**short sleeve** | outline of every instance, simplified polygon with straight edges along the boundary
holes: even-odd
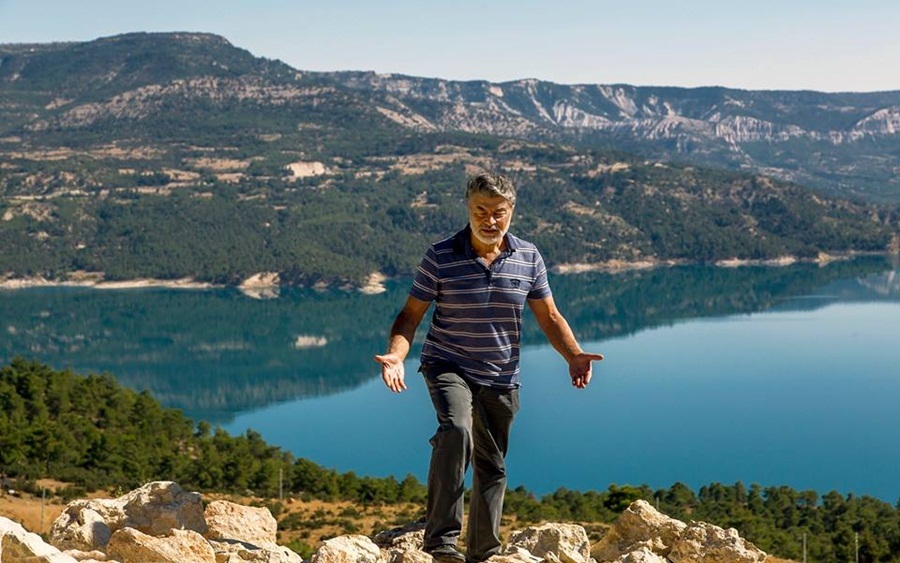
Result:
[[[539,252],[535,248],[535,261],[534,265],[535,271],[535,278],[530,291],[526,297],[530,300],[537,300],[544,299],[552,295],[547,275],[547,270],[542,257]]]
[[[417,269],[409,295],[419,300],[429,302],[435,300],[438,294],[439,280],[439,270],[433,245],[427,251],[421,262]]]

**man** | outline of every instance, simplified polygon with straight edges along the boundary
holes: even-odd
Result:
[[[387,354],[374,356],[382,366],[382,379],[393,393],[406,390],[403,362],[408,353],[417,328],[433,300],[436,305],[421,356],[421,370],[436,411],[439,427],[431,442],[433,448],[429,473],[424,550],[443,563],[479,563],[500,552],[499,528],[506,485],[505,459],[511,425],[519,406],[519,349],[522,310],[526,300],[551,344],[567,360],[572,386],[583,390],[591,380],[591,361],[604,359],[602,355],[584,353],[553,301],[543,260],[535,246],[508,233],[516,202],[516,190],[504,176],[483,173],[468,180],[466,197],[470,224],[457,234],[430,247],[420,265],[404,307],[392,325]],[[473,484],[470,504],[465,557],[456,547],[463,523],[464,477],[471,459],[473,467]]]

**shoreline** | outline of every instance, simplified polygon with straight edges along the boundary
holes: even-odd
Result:
[[[151,278],[140,278],[129,280],[106,281],[101,278],[95,279],[78,279],[50,280],[39,276],[28,278],[6,278],[0,281],[0,290],[9,290],[26,289],[42,287],[83,287],[97,289],[133,289],[156,288],[179,289],[206,289],[226,287],[205,282],[200,282],[190,278],[182,278],[174,280],[167,280]]]
[[[613,274],[663,267],[669,267],[704,264],[703,262],[680,259],[650,259],[630,262],[614,259],[606,261],[593,263],[569,263],[557,264],[549,269],[557,274],[564,275],[578,274],[589,272],[605,272]],[[728,258],[705,264],[725,268],[734,268],[750,266],[781,267],[804,263],[811,263],[823,266],[834,262],[850,260],[865,256],[877,256],[881,255],[890,256],[891,253],[854,251],[828,253],[820,251],[815,258],[801,258],[794,255],[785,255],[773,258],[759,259]]]
[[[199,281],[190,277],[169,280],[154,278],[141,278],[109,281],[104,279],[102,273],[77,271],[68,274],[67,279],[48,279],[41,276],[23,278],[0,275],[0,290],[14,290],[44,287],[81,287],[103,290],[107,289],[118,290],[160,288],[193,290],[235,288],[245,293],[263,290],[274,291],[273,296],[277,296],[277,290],[282,286],[277,273],[256,274],[241,284],[232,286]],[[671,267],[702,264],[702,262],[677,259],[651,259],[631,262],[615,259],[597,263],[561,263],[548,268],[557,275],[569,275],[592,272],[604,272],[614,274],[665,267]],[[825,266],[833,262],[850,260],[865,256],[890,256],[890,253],[852,251],[836,253],[820,253],[814,258],[801,258],[791,255],[765,259],[749,259],[731,258],[708,263],[717,267],[734,268],[753,266],[774,267],[784,267],[796,264],[810,263]],[[376,295],[386,291],[385,283],[392,279],[375,270],[362,283],[348,282],[333,286],[343,290],[355,290],[367,295]],[[332,284],[321,280],[308,287],[319,290],[327,290]]]

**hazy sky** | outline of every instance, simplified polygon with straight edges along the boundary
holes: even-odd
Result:
[[[256,55],[280,59],[300,70],[368,70],[453,79],[483,79],[493,81],[535,78],[568,84],[583,83],[689,86],[718,85],[750,89],[807,89],[827,91],[900,90],[900,0],[621,0],[501,0],[495,1],[357,0],[0,0],[0,42],[81,41],[133,31],[201,31],[219,34]]]

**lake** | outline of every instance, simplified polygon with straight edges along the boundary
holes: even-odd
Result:
[[[580,392],[569,385],[564,363],[546,343],[532,318],[526,316],[522,353],[522,408],[513,427],[509,458],[509,483],[542,494],[564,487],[577,490],[606,489],[610,483],[666,487],[681,481],[695,489],[713,482],[771,485],[874,496],[893,503],[900,495],[895,475],[900,459],[894,432],[900,425],[900,340],[900,267],[874,258],[819,266],[808,264],[779,268],[676,267],[612,274],[596,273],[551,277],[556,300],[586,349],[606,354],[589,389]],[[254,428],[268,441],[325,466],[366,475],[426,476],[434,417],[413,351],[407,364],[408,391],[396,396],[383,387],[373,355],[383,350],[389,325],[404,300],[409,281],[397,280],[380,296],[341,291],[284,290],[277,299],[255,300],[235,290],[107,290],[47,288],[0,292],[0,361],[22,355],[77,372],[112,372],[125,386],[149,390],[164,403],[238,433]]]

